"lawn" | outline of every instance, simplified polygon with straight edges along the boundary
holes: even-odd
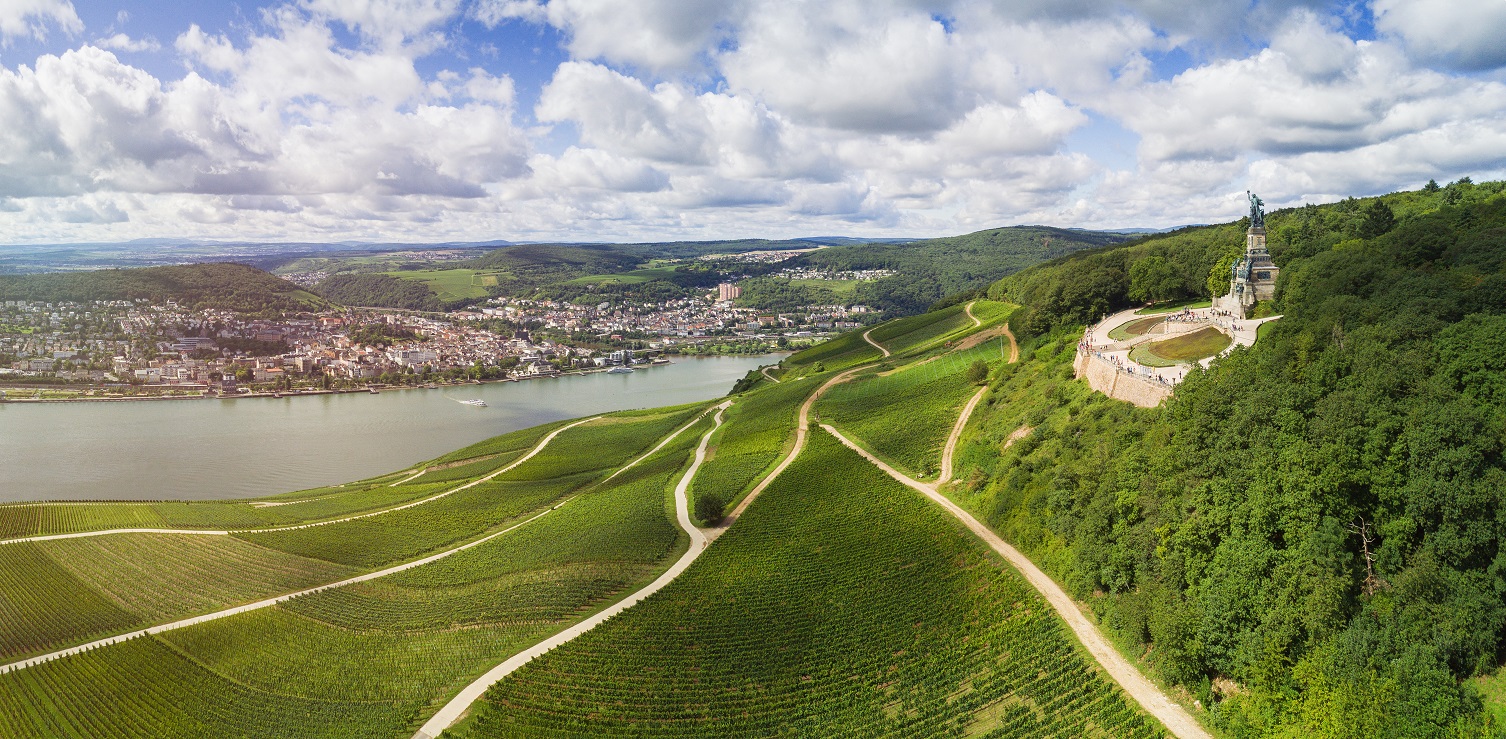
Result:
[[[1118,341],[1122,341],[1144,335],[1154,327],[1166,321],[1164,316],[1153,316],[1148,318],[1135,319],[1122,324],[1110,330],[1108,338]]]
[[[1153,367],[1166,367],[1181,363],[1188,363],[1217,355],[1232,343],[1230,337],[1213,327],[1206,327],[1193,332],[1162,341],[1139,345],[1132,350],[1130,357],[1134,362]]]
[[[1161,302],[1136,310],[1136,315],[1147,315],[1162,314],[1187,308],[1194,309],[1211,307],[1211,299],[1194,298],[1188,299]]]

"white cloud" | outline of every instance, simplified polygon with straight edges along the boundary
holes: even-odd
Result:
[[[84,29],[71,0],[5,0],[0,6],[0,41],[8,44],[11,38],[26,36],[41,39],[46,37],[49,26],[54,26],[70,34],[79,33]]]
[[[1425,60],[1468,70],[1494,69],[1506,65],[1506,11],[1506,4],[1496,0],[1450,0],[1446,3],[1426,0],[1373,0],[1375,27],[1382,32],[1399,37]]]
[[[100,48],[129,52],[154,52],[161,50],[161,45],[154,39],[149,37],[134,39],[123,33],[117,33],[109,37],[97,40],[94,45]]]
[[[338,21],[367,38],[387,47],[397,47],[406,41],[423,35],[434,27],[458,15],[461,0],[300,0],[300,6],[320,16]]]

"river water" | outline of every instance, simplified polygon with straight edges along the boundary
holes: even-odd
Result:
[[[341,483],[394,471],[490,437],[547,422],[616,410],[674,405],[724,396],[748,370],[776,362],[783,355],[677,358],[674,363],[617,375],[603,373],[509,383],[275,399],[0,404],[0,501],[46,500],[243,498]],[[457,403],[457,399],[482,398],[490,407],[479,408]]]

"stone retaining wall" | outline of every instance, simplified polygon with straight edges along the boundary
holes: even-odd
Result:
[[[1074,363],[1075,377],[1085,378],[1093,389],[1109,397],[1125,401],[1141,407],[1156,407],[1172,395],[1172,388],[1159,382],[1123,371],[1110,361],[1093,355],[1082,349],[1078,349]]]

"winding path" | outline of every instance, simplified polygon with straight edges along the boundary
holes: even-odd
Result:
[[[673,565],[650,584],[583,621],[511,657],[462,689],[458,695],[447,703],[414,735],[414,739],[431,739],[438,736],[460,719],[475,701],[482,697],[489,687],[537,657],[585,633],[657,592],[676,578],[704,551],[711,540],[689,520],[688,486],[705,460],[709,439],[722,424],[724,411],[733,403],[729,400],[718,406],[714,425],[701,439],[693,462],[675,488],[676,519],[679,525],[690,537],[690,547]]]
[[[781,383],[780,379],[773,376],[769,373],[769,367],[761,367],[760,370],[764,377],[776,384]]]
[[[829,425],[821,424],[824,430],[898,481],[926,496],[956,518],[1016,568],[1062,618],[1091,655],[1120,686],[1147,712],[1162,722],[1172,734],[1182,739],[1211,739],[1210,735],[1179,705],[1173,702],[1120,654],[1059,586],[1030,560],[959,506],[930,486],[910,478],[861,448]]]
[[[953,460],[955,449],[960,439],[962,433],[971,415],[988,390],[986,385],[977,391],[964,407],[950,434],[943,451],[940,472],[936,484],[940,486],[950,481],[953,473]]]
[[[267,533],[303,529],[367,518],[403,510],[426,504],[488,481],[515,468],[539,453],[559,434],[569,429],[598,419],[603,416],[596,416],[568,424],[548,434],[528,453],[499,470],[471,482],[420,500],[394,507],[337,519],[278,527],[228,530],[180,529],[146,528],[106,529],[95,531],[46,535],[4,540],[0,540],[0,545],[132,533],[175,534],[222,536],[245,533]]]
[[[974,328],[980,328],[983,324],[982,320],[977,317],[972,311],[973,306],[976,301],[971,301],[964,306],[964,311],[969,318],[974,322]]]
[[[891,356],[891,352],[883,346],[871,338],[870,334],[873,329],[871,328],[864,331],[862,335],[865,341],[881,351],[884,358]]]

